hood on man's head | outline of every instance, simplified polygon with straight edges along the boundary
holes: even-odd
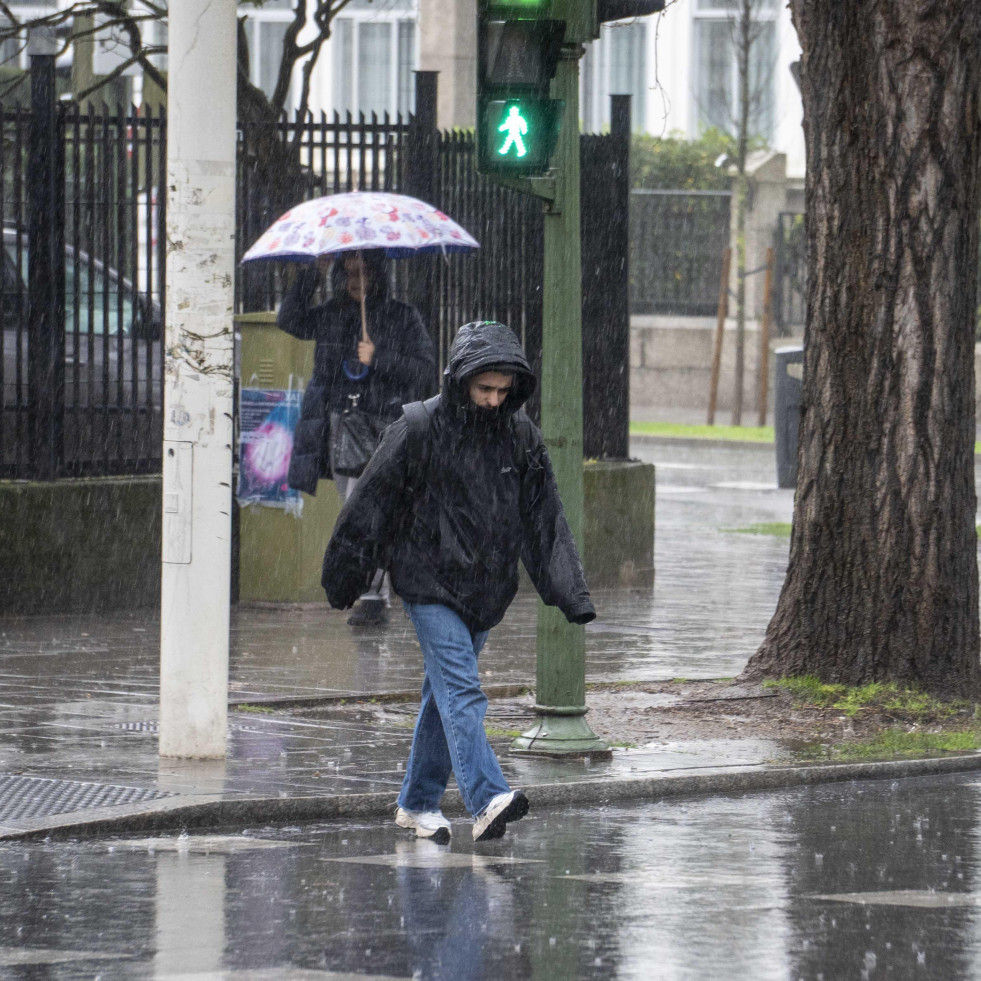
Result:
[[[383,299],[387,297],[389,289],[388,266],[384,251],[377,249],[368,249],[360,252],[364,260],[369,281],[367,296],[376,299]],[[353,253],[340,253],[335,260],[330,273],[332,294],[336,297],[342,297],[346,295],[348,275],[344,267],[344,258]]]
[[[514,375],[514,381],[504,407],[511,412],[516,411],[534,392],[537,382],[523,351],[519,338],[511,328],[497,321],[477,321],[463,325],[458,331],[451,347],[447,366],[444,372],[444,385],[448,399],[457,404],[465,404],[469,397],[469,381],[474,375],[491,370]]]

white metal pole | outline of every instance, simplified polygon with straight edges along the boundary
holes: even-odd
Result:
[[[211,758],[225,756],[227,718],[233,415],[233,304],[236,95],[236,0],[170,0],[169,11],[168,76],[166,338],[164,400],[161,656],[159,751],[161,756]]]

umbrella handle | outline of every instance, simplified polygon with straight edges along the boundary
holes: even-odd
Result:
[[[360,266],[360,276],[361,288],[360,299],[362,330],[362,341],[371,341],[367,331],[366,303],[365,290],[364,259],[363,255],[359,252]]]

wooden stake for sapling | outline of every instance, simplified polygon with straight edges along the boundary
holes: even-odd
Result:
[[[720,373],[724,326],[728,308],[729,278],[731,258],[731,248],[726,248],[723,253],[723,261],[717,312],[717,324],[715,333],[710,385],[709,402],[707,424],[713,426],[716,408]]]

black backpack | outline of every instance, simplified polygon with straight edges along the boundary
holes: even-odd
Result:
[[[442,397],[438,395],[424,401],[417,401],[403,405],[403,412],[407,422],[407,450],[409,465],[406,487],[406,497],[410,502],[414,499],[427,474],[431,451],[430,429],[432,416]],[[521,479],[527,470],[529,453],[532,443],[532,422],[523,409],[519,409],[512,418],[511,427],[514,438],[515,460]]]

